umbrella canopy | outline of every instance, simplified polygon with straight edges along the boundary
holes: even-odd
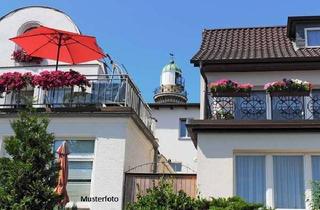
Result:
[[[101,48],[98,45],[95,37],[55,29],[42,26],[39,27],[26,32],[19,36],[10,39],[26,51],[27,54],[31,56],[55,60],[57,61],[56,66],[57,71],[58,63],[59,61],[74,64],[95,60],[105,57],[105,55]]]
[[[64,140],[63,144],[58,147],[57,151],[56,151],[59,157],[58,156],[58,161],[60,166],[58,182],[58,184],[54,190],[58,195],[63,195],[63,200],[61,201],[61,205],[65,206],[69,201],[69,197],[68,196],[66,186],[67,188],[68,174],[68,155],[70,154],[67,142],[65,141]]]

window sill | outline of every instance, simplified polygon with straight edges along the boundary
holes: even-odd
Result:
[[[68,208],[72,208],[73,204],[76,204],[77,208],[80,209],[87,209],[89,210],[90,208],[90,203],[88,202],[72,202],[72,201],[66,204],[67,209]]]
[[[182,140],[191,140],[191,137],[180,137],[177,139]]]

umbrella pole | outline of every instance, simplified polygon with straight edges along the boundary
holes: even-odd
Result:
[[[59,37],[58,46],[57,54],[56,67],[56,72],[58,69],[59,59],[60,55],[60,51],[62,39],[62,35],[64,34],[59,33]]]

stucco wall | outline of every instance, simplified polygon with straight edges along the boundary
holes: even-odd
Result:
[[[134,122],[130,119],[128,124],[127,131],[127,137],[125,155],[125,161],[124,165],[125,171],[126,171],[135,167],[139,165],[153,162],[154,154],[154,148],[152,144],[147,140],[146,140],[144,135]],[[133,171],[134,172],[142,172],[146,173],[148,172],[152,172],[150,165],[148,165],[144,167],[140,167]]]
[[[258,72],[224,72],[206,73],[206,75],[208,79],[208,83],[221,79],[230,79],[235,80],[241,83],[250,83],[257,86],[264,86],[264,84],[285,78],[292,79],[290,78],[305,80],[310,82],[315,85],[320,85],[320,79],[318,75],[320,75],[320,70],[308,71],[297,71],[291,70],[293,71],[280,71]]]
[[[198,136],[198,173],[197,177],[199,192],[204,196],[208,197],[212,196],[219,197],[227,197],[235,195],[234,170],[234,154],[272,154],[276,153],[285,154],[301,154],[301,155],[314,153],[318,154],[320,150],[320,133],[257,133],[247,132],[245,133],[200,133]],[[307,181],[306,186],[310,183]]]
[[[130,118],[120,118],[72,117],[66,117],[62,118],[58,117],[51,118],[48,131],[53,132],[56,138],[70,137],[90,139],[95,139],[95,153],[93,163],[93,168],[91,186],[91,196],[109,197],[114,196],[119,198],[119,202],[114,203],[98,202],[93,202],[88,204],[82,203],[77,203],[78,207],[89,207],[94,210],[121,209],[122,205],[122,192],[123,188],[124,172],[125,165],[127,166],[134,164],[141,164],[147,161],[151,161],[152,153],[150,143]],[[2,137],[12,135],[12,130],[8,121],[13,119],[4,118],[0,118],[0,146],[2,143]],[[0,154],[3,153],[3,148],[0,147]]]
[[[158,109],[153,109],[153,115],[157,120],[155,135],[159,140],[160,147],[159,148],[160,153],[164,155],[167,159],[171,159],[173,163],[174,162],[182,162],[182,164],[189,167],[194,170],[197,170],[196,151],[191,139],[179,139],[179,118],[188,118],[199,119],[200,113],[199,107],[189,107],[186,109],[183,107],[174,107],[173,109],[162,107]],[[188,172],[190,173],[193,172],[183,167],[184,172]]]

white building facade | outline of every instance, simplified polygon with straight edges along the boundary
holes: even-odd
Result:
[[[182,70],[181,70],[172,57],[171,61],[163,67],[160,78],[160,86],[155,91],[154,99],[155,103],[149,104],[152,110],[154,116],[157,121],[155,135],[159,142],[159,151],[166,159],[176,173],[196,173],[197,169],[197,163],[196,150],[194,147],[186,127],[186,121],[189,119],[199,119],[200,115],[200,103],[187,103],[187,91],[186,93]]]
[[[318,52],[320,32],[316,30],[319,24],[319,17],[289,17],[287,26],[204,30],[202,44],[199,51],[191,60],[201,70],[201,120],[188,120],[187,125],[196,148],[198,161],[197,180],[200,193],[206,197],[228,197],[237,195],[251,202],[263,203],[267,206],[279,209],[310,209],[311,187],[311,182],[319,179],[320,155],[318,105],[317,107],[320,82],[320,58]],[[310,82],[313,86],[312,91],[303,95],[289,91],[284,95],[268,94],[263,86],[270,82],[282,80],[283,78],[296,79]],[[242,84],[247,83],[254,85],[250,95],[213,95],[210,89],[210,83],[215,82],[222,79],[233,80]]]
[[[121,74],[117,75],[108,75],[105,62],[93,61],[82,64],[72,65],[61,63],[58,69],[66,71],[72,69],[86,75],[90,75],[89,79],[91,87],[86,89],[83,97],[75,88],[73,93],[65,89],[56,90],[52,94],[38,88],[33,88],[21,91],[21,94],[26,94],[35,100],[33,106],[50,119],[49,132],[53,133],[56,140],[52,148],[56,149],[65,139],[69,144],[71,152],[70,157],[68,190],[71,201],[67,206],[77,205],[79,209],[92,209],[97,210],[116,209],[123,209],[123,194],[125,171],[138,165],[155,161],[158,153],[158,144],[154,136],[154,121],[149,107],[143,100],[140,93],[128,75],[120,71],[115,65],[111,67],[118,69]],[[23,63],[12,60],[11,55],[18,47],[8,39],[14,37],[29,29],[40,25],[73,32],[80,33],[80,31],[71,18],[62,12],[52,8],[42,7],[26,7],[14,11],[0,18],[0,39],[1,47],[0,74],[7,72],[30,72],[37,74],[45,70],[55,70],[55,61],[43,60],[40,64],[30,63]],[[3,140],[8,136],[14,135],[9,123],[17,116],[15,108],[20,105],[16,99],[15,93],[4,94],[0,101],[0,156],[6,156]],[[107,196],[108,199],[101,202],[86,202],[80,197],[89,198],[99,197],[103,198]],[[153,168],[151,165],[146,172],[152,172]],[[71,94],[73,100],[66,101]]]

